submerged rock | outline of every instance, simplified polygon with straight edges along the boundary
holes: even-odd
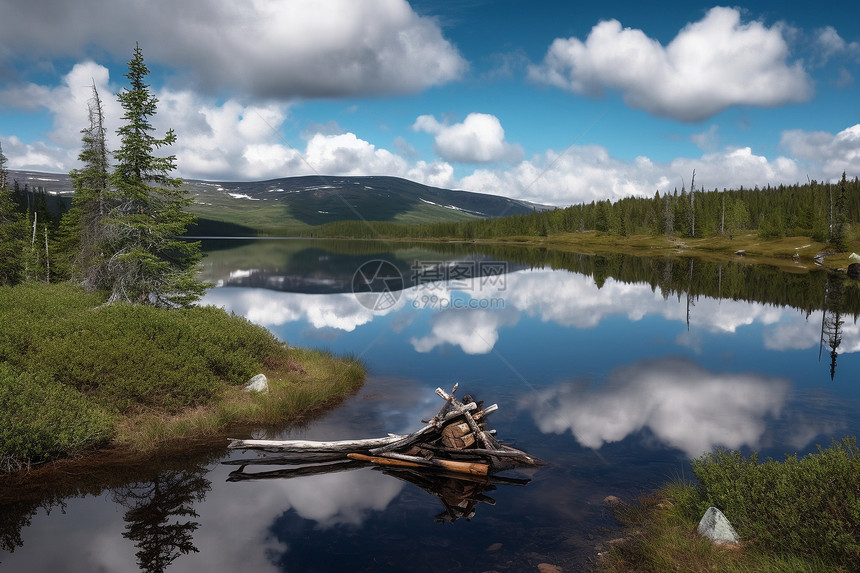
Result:
[[[697,529],[700,535],[710,539],[716,543],[737,545],[739,537],[727,518],[720,510],[713,506],[708,508],[701,520]]]
[[[268,392],[269,388],[267,378],[264,374],[261,373],[251,378],[248,384],[244,389],[244,391],[251,392],[251,391],[260,392]]]

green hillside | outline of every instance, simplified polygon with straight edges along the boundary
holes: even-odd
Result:
[[[200,218],[199,225],[188,230],[190,235],[210,235],[239,236],[256,235],[279,236],[299,234],[318,226],[341,221],[367,221],[404,224],[451,223],[480,220],[502,216],[527,214],[545,207],[499,196],[436,188],[395,177],[379,176],[353,177],[305,176],[246,182],[211,182],[187,180],[182,184],[193,196],[192,212]],[[10,170],[10,179],[32,191],[44,192],[51,201],[70,203],[73,187],[68,174],[52,174]]]
[[[344,220],[357,220],[411,224],[438,222],[456,222],[533,212],[533,205],[498,196],[435,188],[394,177],[338,177],[309,176],[285,178],[258,182],[231,182],[215,183],[188,181],[185,185],[195,196],[193,210],[199,217],[241,225],[259,230],[260,234],[293,234],[311,227]]]

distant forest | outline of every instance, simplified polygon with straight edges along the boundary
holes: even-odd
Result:
[[[343,221],[312,227],[300,233],[306,237],[405,238],[417,239],[446,238],[462,240],[550,236],[555,234],[595,231],[621,237],[636,235],[669,236],[684,238],[731,237],[735,234],[754,232],[765,240],[789,236],[804,236],[830,244],[837,250],[845,250],[860,225],[860,178],[848,179],[844,173],[837,183],[825,183],[812,180],[804,184],[759,187],[720,191],[698,189],[689,193],[685,188],[661,195],[659,191],[651,198],[629,197],[614,202],[606,200],[525,214],[458,222],[444,222],[414,225],[385,222]],[[20,185],[15,179],[10,196],[22,212],[35,213],[40,227],[46,224],[56,230],[62,216],[69,207],[70,199],[48,193],[40,186]],[[202,234],[195,227],[194,234]]]
[[[849,180],[843,172],[841,181],[834,184],[814,181],[787,186],[729,190],[683,189],[661,195],[658,190],[652,198],[627,197],[614,203],[606,200],[520,215],[473,221],[437,223],[410,226],[388,223],[346,221],[319,226],[306,232],[307,236],[346,236],[358,238],[450,238],[466,240],[524,236],[549,236],[554,234],[596,231],[622,237],[633,235],[664,235],[687,238],[728,237],[741,232],[756,232],[765,239],[793,236],[807,236],[822,242],[829,242],[839,250],[844,250],[850,237],[850,224],[860,222],[860,179]]]
[[[16,178],[12,181],[10,197],[20,213],[29,213],[30,224],[32,224],[34,213],[39,227],[42,228],[43,224],[48,226],[52,231],[59,227],[61,218],[71,207],[72,197],[49,193],[44,186],[26,184],[21,185]]]

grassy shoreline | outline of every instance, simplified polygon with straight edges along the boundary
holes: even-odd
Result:
[[[104,305],[104,295],[87,293],[71,284],[26,283],[15,287],[0,287],[0,387],[0,473],[9,473],[65,458],[85,456],[108,447],[143,456],[180,443],[225,438],[229,431],[249,427],[272,427],[299,422],[355,393],[364,382],[365,367],[353,357],[337,357],[327,352],[295,348],[282,343],[262,327],[213,307],[167,310],[128,304]],[[251,376],[263,372],[269,380],[268,393],[245,392],[244,387]]]
[[[813,258],[820,254],[825,253],[823,266],[832,270],[844,270],[851,261],[849,255],[860,250],[860,238],[849,242],[849,251],[834,254],[825,242],[817,242],[806,236],[797,236],[774,239],[762,239],[755,233],[738,234],[731,239],[723,237],[693,238],[680,238],[668,236],[634,235],[623,237],[593,231],[573,233],[558,233],[547,236],[513,236],[504,238],[476,239],[466,240],[450,237],[424,238],[380,236],[368,239],[335,236],[327,237],[309,237],[309,239],[382,241],[394,243],[448,243],[486,245],[504,245],[542,248],[586,254],[624,254],[655,257],[689,256],[714,261],[741,261],[751,264],[765,264],[775,266],[790,272],[804,272],[819,267]]]
[[[857,536],[860,525],[860,450],[854,437],[846,437],[801,458],[796,455],[788,456],[782,461],[760,460],[756,454],[746,457],[735,451],[718,451],[706,454],[692,462],[696,483],[676,481],[641,497],[632,504],[617,503],[614,507],[615,515],[623,526],[624,537],[610,541],[598,556],[596,569],[599,573],[684,571],[697,572],[724,571],[728,573],[800,571],[814,573],[856,571],[860,563],[860,541]],[[740,543],[736,545],[715,544],[696,533],[699,520],[709,506],[720,508],[740,535]]]

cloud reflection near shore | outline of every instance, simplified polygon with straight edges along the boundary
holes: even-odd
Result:
[[[538,427],[543,433],[563,433],[569,430],[582,446],[597,449],[605,444],[620,441],[637,432],[647,430],[661,443],[681,450],[690,457],[696,457],[718,446],[732,449],[760,447],[766,433],[768,420],[781,416],[790,393],[790,382],[784,379],[751,373],[721,373],[709,371],[686,359],[673,357],[668,359],[647,360],[615,369],[610,374],[605,386],[595,387],[587,383],[568,383],[555,386],[524,397],[518,406],[531,412]]]
[[[633,284],[607,279],[599,289],[592,277],[575,273],[532,268],[507,274],[504,288],[484,288],[479,292],[460,292],[455,289],[413,287],[399,292],[396,304],[382,311],[373,311],[360,304],[351,293],[307,294],[242,287],[210,289],[201,302],[225,308],[269,328],[302,321],[317,330],[328,329],[338,332],[353,332],[386,315],[394,315],[401,326],[409,324],[418,312],[432,312],[429,332],[405,332],[415,352],[426,353],[442,346],[458,347],[466,354],[485,354],[492,351],[500,339],[500,330],[512,327],[525,318],[535,318],[543,322],[583,330],[595,328],[608,318],[622,316],[634,322],[650,317],[660,317],[669,322],[684,324],[688,319],[686,301],[675,297],[665,298],[648,284]],[[779,351],[814,348],[820,341],[820,312],[809,316],[798,310],[760,303],[697,296],[689,316],[689,329],[697,336],[680,335],[675,344],[699,350],[701,333],[733,334],[746,327],[760,325],[765,349]],[[843,327],[840,354],[860,351],[860,327],[850,322]],[[451,305],[453,299],[502,301],[494,308]],[[430,306],[423,304],[431,293],[435,304]]]

